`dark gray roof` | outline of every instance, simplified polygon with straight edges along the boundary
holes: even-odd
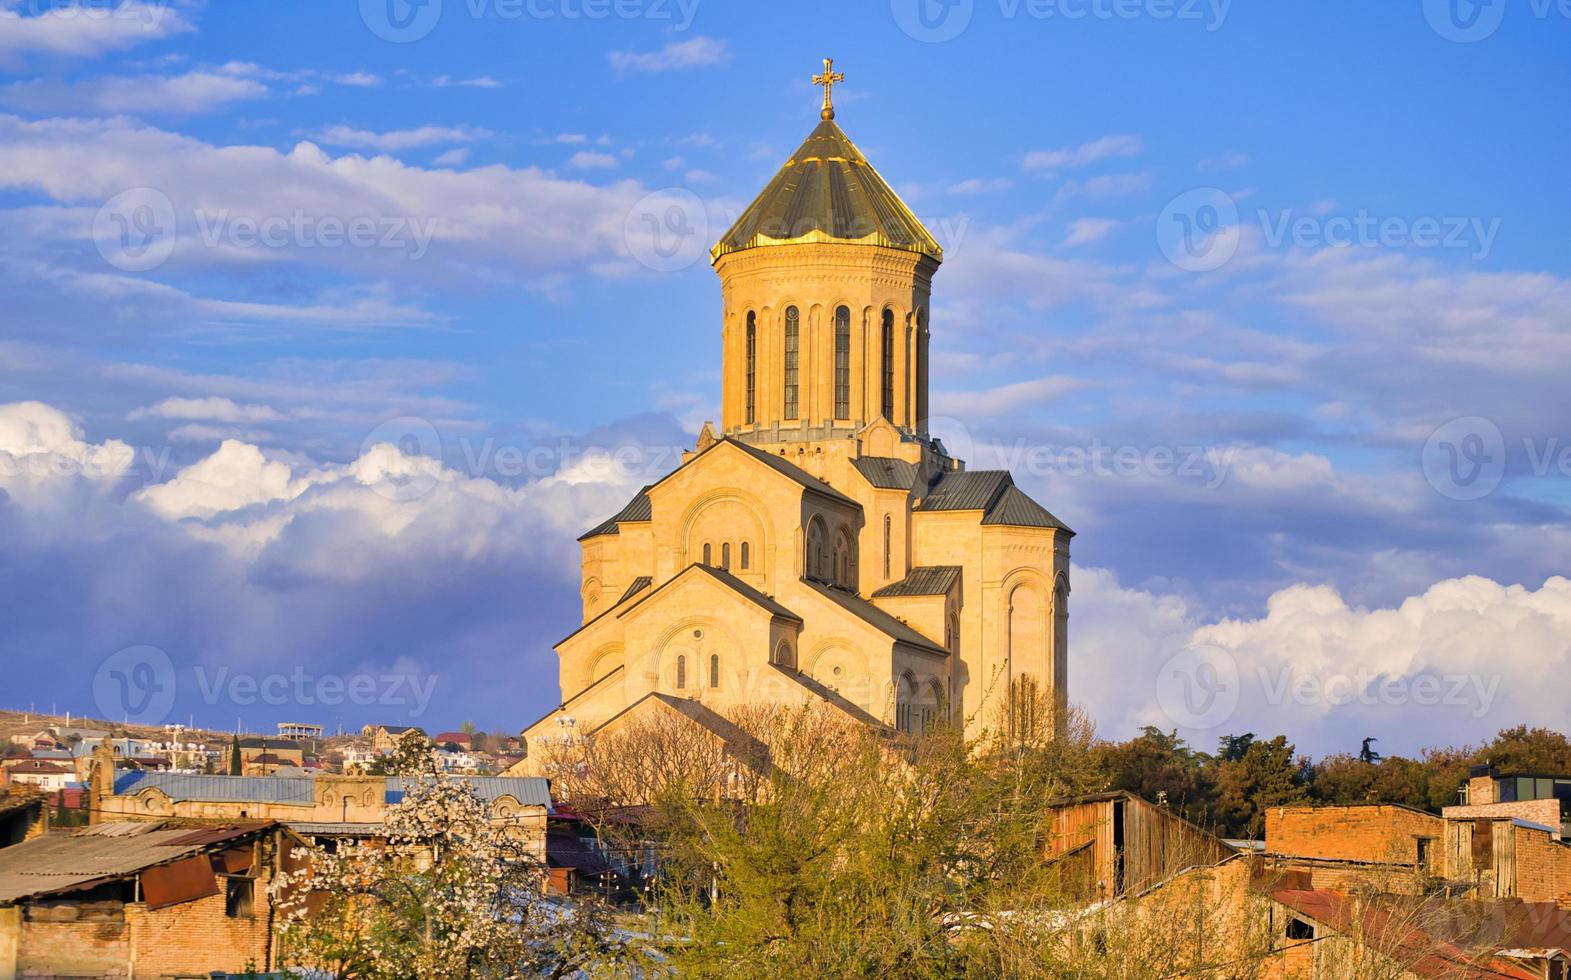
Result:
[[[417,726],[397,725],[381,725],[380,728],[391,735],[401,735],[410,732],[418,732],[421,734],[426,734],[425,730],[421,727]],[[294,745],[297,743],[286,742],[287,745]]]
[[[312,779],[269,776],[202,775],[141,771],[118,773],[114,783],[114,795],[133,795],[149,788],[156,788],[176,803],[182,801],[295,805],[311,806],[314,800]]]
[[[899,642],[935,653],[947,656],[949,651],[895,617],[868,601],[840,588],[832,587],[816,581],[803,579],[803,584],[829,599],[870,625]]]
[[[853,464],[865,479],[875,488],[910,490],[916,484],[918,469],[916,464],[897,458],[865,456],[853,460]]]
[[[1008,471],[944,471],[929,488],[927,493],[917,506],[918,511],[987,510],[1008,485],[1013,483]]]
[[[1072,530],[1016,486],[1008,471],[945,471],[929,488],[927,494],[913,509],[920,512],[978,510],[985,511],[981,524],[1053,528],[1073,534]]]
[[[605,534],[619,534],[619,524],[624,522],[633,523],[650,521],[652,517],[652,507],[648,494],[652,485],[647,485],[617,513],[578,538],[581,541]]]
[[[1010,485],[988,510],[982,521],[983,525],[1002,525],[1053,528],[1073,534],[1067,526],[1017,487]]]
[[[652,577],[648,576],[639,576],[633,580],[631,584],[618,601],[618,604],[625,602],[634,595],[648,587],[652,584]]]
[[[905,578],[882,588],[873,593],[874,598],[889,597],[933,596],[946,594],[961,575],[962,570],[961,566],[928,566],[912,568]]]
[[[763,451],[738,440],[728,438],[716,441],[716,445],[727,444],[734,446],[764,463],[808,489],[853,506],[859,506],[854,500],[834,489],[829,484],[791,463],[781,456]]]

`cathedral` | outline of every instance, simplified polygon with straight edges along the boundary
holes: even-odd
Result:
[[[582,626],[558,643],[562,704],[524,732],[526,744],[566,734],[588,736],[646,712],[676,711],[701,724],[718,722],[734,705],[820,700],[866,723],[914,733],[941,718],[989,728],[1022,693],[1063,703],[1067,695],[1067,611],[1070,529],[1015,485],[1008,471],[970,471],[927,432],[931,284],[944,256],[939,244],[835,122],[832,86],[843,78],[826,59],[821,122],[710,252],[721,290],[721,427],[705,426],[681,465],[582,536]]]

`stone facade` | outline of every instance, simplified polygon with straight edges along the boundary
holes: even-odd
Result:
[[[652,698],[691,699],[719,712],[743,703],[824,700],[867,722],[913,731],[943,716],[963,719],[971,731],[997,724],[1010,703],[1066,703],[1068,693],[1067,616],[1070,530],[1016,487],[1007,472],[970,472],[928,432],[930,295],[942,254],[836,126],[816,130],[786,168],[856,164],[861,188],[883,213],[903,215],[900,231],[838,240],[832,227],[877,228],[881,215],[836,213],[838,197],[805,203],[777,198],[845,178],[807,174],[801,181],[776,179],[746,214],[789,214],[799,237],[779,241],[732,229],[714,252],[721,288],[722,425],[718,435],[707,426],[680,466],[582,538],[582,627],[558,644],[562,705],[524,730],[526,741],[594,731]],[[539,772],[540,752],[531,752],[512,772]],[[871,244],[903,238],[922,245]]]

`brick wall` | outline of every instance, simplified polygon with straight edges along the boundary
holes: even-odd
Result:
[[[1484,819],[1506,817],[1515,817],[1546,826],[1558,832],[1561,825],[1560,802],[1556,799],[1547,799],[1504,803],[1472,804],[1464,806],[1443,807],[1442,814],[1445,819]]]
[[[1399,806],[1379,805],[1276,807],[1267,810],[1265,836],[1266,852],[1277,855],[1381,863],[1415,864],[1418,860],[1417,838],[1433,838],[1431,854],[1437,862],[1444,824],[1440,817]]]
[[[1551,902],[1571,893],[1571,846],[1551,838],[1550,834],[1533,828],[1517,826],[1514,830],[1516,875],[1515,896],[1529,902]]]
[[[226,899],[223,893],[176,906],[151,911],[142,906],[128,906],[126,917],[136,955],[136,977],[222,970],[239,974],[251,963],[258,971],[269,965],[268,955],[270,938],[265,880],[258,880],[252,884],[255,891],[254,913],[249,916],[231,918],[226,915]]]

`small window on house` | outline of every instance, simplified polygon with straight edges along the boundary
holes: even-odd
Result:
[[[1430,868],[1432,859],[1434,838],[1418,837],[1416,841],[1416,862],[1419,870],[1426,870]]]
[[[740,545],[740,569],[745,570],[749,569],[750,565],[750,547],[749,542],[743,541]]]
[[[712,566],[712,555],[711,544],[705,543],[702,550],[702,563],[706,566]]]
[[[686,664],[685,655],[679,655],[676,662],[676,689],[686,689]]]
[[[226,902],[225,909],[227,918],[251,917],[254,911],[254,878],[237,876],[226,878]]]
[[[1286,932],[1286,939],[1296,941],[1313,940],[1315,936],[1314,926],[1310,923],[1294,916],[1288,921]]]
[[[731,566],[731,546],[729,542],[721,544],[721,567],[729,572]]]
[[[717,689],[720,685],[720,661],[717,654],[712,654],[709,663],[709,686]]]

